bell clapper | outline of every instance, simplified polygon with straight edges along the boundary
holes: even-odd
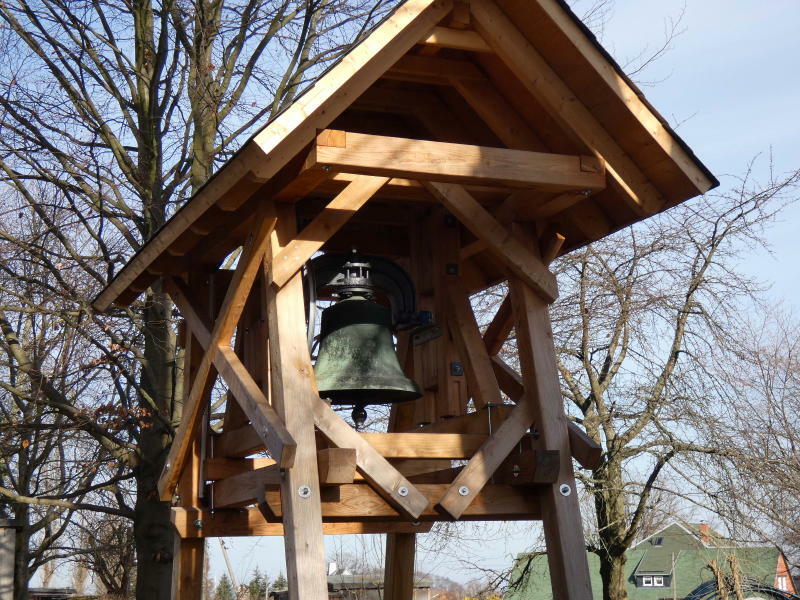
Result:
[[[356,430],[360,430],[366,422],[367,418],[367,413],[363,404],[356,404],[353,409],[351,416]]]

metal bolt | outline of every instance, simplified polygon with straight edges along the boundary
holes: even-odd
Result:
[[[467,486],[463,485],[458,488],[458,493],[462,496],[468,496],[470,492],[469,488]]]
[[[302,498],[309,498],[311,495],[311,490],[310,486],[306,485],[301,485],[298,489],[298,495]]]
[[[560,491],[561,495],[566,497],[570,495],[572,491],[571,487],[567,484],[561,484],[559,488],[559,493]]]
[[[415,521],[411,523],[412,526],[417,527],[421,525],[420,521]]]
[[[323,165],[321,169],[325,172],[330,172],[332,168],[331,165]]]
[[[198,519],[194,521],[194,527],[199,530],[202,530],[203,526],[203,521],[199,519]]]
[[[397,491],[398,495],[402,497],[406,497],[408,495],[409,491],[407,487],[403,486],[400,486]]]
[[[463,364],[459,362],[451,362],[450,365],[450,372],[451,376],[464,376],[464,371]]]
[[[518,464],[514,464],[512,470],[512,474],[515,478],[519,476],[521,472],[521,468]]]

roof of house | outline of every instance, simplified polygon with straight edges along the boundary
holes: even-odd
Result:
[[[245,240],[254,212],[266,196],[298,204],[298,211],[314,212],[316,201],[334,196],[348,183],[348,177],[310,178],[306,160],[319,129],[332,128],[361,133],[519,150],[578,158],[590,168],[597,157],[607,184],[600,191],[536,189],[515,211],[515,217],[554,227],[566,238],[563,253],[677,204],[718,185],[717,180],[655,110],[564,2],[557,0],[470,0],[469,16],[459,12],[467,4],[445,0],[406,0],[365,38],[260,130],[142,247],[95,300],[94,307],[101,312],[112,304],[127,305],[161,275],[178,275],[203,264],[214,266]],[[399,222],[417,202],[432,200],[416,180],[395,176],[374,198],[385,203]],[[478,288],[502,280],[505,270],[484,250],[466,261]],[[473,191],[483,204],[497,206],[510,192],[501,186],[484,186]],[[393,247],[387,255],[403,252]]]
[[[730,563],[731,557],[736,557],[742,577],[755,579],[774,586],[781,552],[776,546],[732,546],[727,539],[717,533],[717,539],[723,541],[723,545],[715,545],[713,534],[709,543],[702,542],[699,524],[685,524],[673,523],[637,544],[626,553],[626,578],[630,597],[639,600],[659,600],[668,596],[672,597],[672,584],[674,580],[676,598],[683,598],[704,582],[715,578],[710,566],[712,560],[726,576],[731,572]],[[511,581],[518,580],[518,585],[505,596],[512,600],[550,600],[551,596],[546,554],[519,555]],[[602,598],[602,585],[600,577],[600,560],[595,553],[587,553],[594,598]],[[673,576],[666,589],[655,587],[648,588],[636,587],[636,579],[640,576]]]

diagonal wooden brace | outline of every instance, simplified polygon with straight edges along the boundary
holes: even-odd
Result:
[[[462,186],[458,184],[421,181],[424,187],[439,200],[479,239],[487,243],[487,249],[503,262],[508,269],[548,303],[554,302],[558,295],[555,276],[548,270],[539,257],[527,248],[504,227]]]
[[[178,481],[192,441],[199,426],[203,411],[201,401],[219,348],[223,345],[229,345],[230,339],[242,313],[246,301],[266,251],[270,235],[276,223],[273,203],[266,203],[258,216],[256,227],[249,242],[245,247],[228,288],[219,313],[205,349],[204,355],[183,408],[182,423],[172,443],[158,487],[161,499],[166,501],[170,500]]]
[[[296,443],[285,427],[283,421],[270,405],[260,388],[236,355],[230,348],[218,347],[214,360],[214,364],[233,395],[240,404],[247,415],[256,431],[272,455],[282,468],[289,468],[293,461],[296,448]],[[201,346],[208,348],[211,341],[211,333],[190,299],[190,292],[181,281],[174,279],[166,279],[165,283],[167,291],[180,311]]]
[[[272,259],[272,282],[277,288],[281,288],[371,197],[387,182],[388,178],[363,175],[357,177],[341,192],[290,242]]]
[[[341,448],[354,448],[356,452],[356,466],[367,481],[391,506],[407,518],[417,519],[427,507],[429,503],[427,498],[368,442],[336,413],[329,405],[316,396],[313,403],[314,420],[317,427],[330,442]]]
[[[454,519],[458,519],[477,496],[497,469],[518,443],[531,426],[535,418],[535,407],[527,396],[523,396],[507,418],[474,455],[448,488],[436,507],[441,512]]]

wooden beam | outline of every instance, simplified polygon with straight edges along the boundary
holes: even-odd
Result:
[[[383,74],[383,78],[405,81],[439,84],[448,79],[455,78],[476,81],[485,81],[485,74],[471,61],[412,55],[406,55],[399,60],[387,71]]]
[[[532,425],[535,417],[535,408],[529,398],[523,397],[514,408],[511,413],[484,443],[448,488],[437,504],[437,508],[452,519],[459,519],[493,474]]]
[[[252,239],[243,252],[229,286],[205,348],[205,353],[196,373],[191,390],[184,405],[181,425],[173,440],[158,486],[160,499],[170,501],[185,461],[190,444],[194,438],[203,412],[201,400],[207,385],[217,354],[221,352],[224,346],[229,349],[230,339],[238,322],[267,247],[268,240],[276,222],[273,205],[269,203],[264,206],[256,225]],[[293,443],[276,414],[264,415],[278,428],[275,435],[270,436],[271,448],[275,450],[275,457],[281,457],[283,443]],[[192,329],[200,341],[199,328],[193,325]]]
[[[585,144],[606,161],[606,168],[610,177],[616,180],[625,191],[624,199],[637,215],[644,216],[650,215],[660,210],[664,203],[663,197],[634,162],[575,95],[534,47],[508,18],[493,0],[477,0],[469,5],[476,29],[484,38],[497,55],[508,65],[530,93],[552,114],[565,130],[574,132]]]
[[[329,499],[323,498],[322,506],[323,518],[329,520],[357,521],[362,520],[408,520],[395,510],[373,489],[366,482],[329,488],[338,492]],[[469,507],[463,513],[462,520],[534,520],[540,518],[539,504],[537,498],[522,488],[512,486],[488,484]],[[416,484],[426,500],[426,507],[415,520],[422,521],[442,521],[442,516],[433,506],[448,488],[448,484]],[[267,490],[266,500],[272,510],[280,517],[280,493],[276,490]]]
[[[454,371],[452,367],[455,363],[463,363],[463,358],[458,352],[451,321],[449,317],[450,305],[447,289],[449,280],[458,278],[460,270],[460,227],[457,220],[440,205],[434,207],[425,221],[423,231],[426,238],[425,254],[430,253],[431,262],[426,267],[432,288],[433,314],[440,326],[441,336],[432,342],[434,355],[431,361],[436,378],[435,387],[435,420],[440,421],[465,413],[468,402],[468,383],[463,369]],[[420,401],[424,403],[426,400],[424,396]],[[428,383],[423,380],[421,385]],[[428,361],[421,359],[423,363]]]
[[[497,404],[502,401],[501,393],[470,302],[469,296],[460,281],[454,278],[449,278],[447,282],[447,293],[449,300],[449,312],[448,317],[452,325],[451,330],[460,354],[464,363],[469,392],[472,397],[476,408],[482,408],[488,404]]]
[[[575,422],[569,421],[567,423],[571,454],[583,468],[591,470],[598,468],[602,460],[602,447],[593,440]],[[495,356],[491,361],[502,390],[515,402],[524,395],[523,377],[501,359]]]
[[[375,452],[387,459],[429,458],[434,459],[465,459],[471,457],[484,441],[486,436],[478,433],[461,433],[456,430],[442,435],[427,432],[423,433],[414,432],[406,433],[354,433],[364,442],[370,445]],[[259,446],[260,439],[253,429],[248,426],[231,432],[231,436],[242,439],[241,448],[248,448],[248,455],[264,449],[262,442]],[[448,422],[453,419],[449,419],[442,422]]]
[[[205,543],[201,540],[185,540],[176,535],[173,556],[172,581],[172,600],[195,600],[202,595],[203,570],[205,561]],[[194,506],[200,504],[200,491],[203,484],[202,479],[203,463],[201,439],[197,438],[192,441],[191,453],[177,486],[177,492],[183,505]],[[188,327],[184,327],[185,331],[183,382],[184,389],[188,390],[203,357],[203,349]]]
[[[495,483],[523,486],[551,484],[557,481],[560,468],[560,459],[559,452],[554,450],[525,449],[520,452],[512,452],[504,462],[498,468],[491,479]]]
[[[574,459],[584,468],[590,470],[596,470],[602,463],[602,456],[603,452],[602,447],[589,437],[583,429],[575,423],[570,420],[568,430],[571,452]]]
[[[384,584],[385,600],[414,600],[414,587],[416,535],[412,533],[392,533],[387,536],[385,562],[385,580]]]
[[[262,536],[283,536],[285,532],[282,522],[268,522],[257,508],[211,510],[192,508],[173,507],[171,511],[171,521],[179,536],[184,539],[198,539],[216,537]],[[371,534],[399,532],[424,533],[431,529],[432,523],[424,523],[366,521],[362,522],[329,522],[321,524],[324,535]]]
[[[353,483],[356,473],[356,450],[349,448],[328,448],[319,450],[317,454],[318,469],[320,482],[321,485],[330,485],[349,484]]]
[[[600,190],[606,188],[603,162],[591,157],[555,154],[441,142],[427,141],[345,132],[345,146],[327,146],[316,144],[306,162],[308,168],[325,167],[338,171],[396,178],[408,177],[426,180],[533,188],[556,191],[563,190]]]
[[[447,433],[480,434],[487,435],[494,430],[506,419],[513,409],[513,404],[489,405],[477,411],[420,427],[414,430],[425,433]]]
[[[481,81],[458,79],[453,78],[449,81],[457,91],[505,145],[514,149],[536,151],[547,151],[547,147],[540,138],[488,79]]]
[[[461,186],[454,184],[431,182],[423,182],[427,189],[447,207],[474,235],[485,242],[492,253],[515,275],[521,279],[548,302],[554,301],[557,297],[557,286],[555,278],[546,268],[535,254],[510,235],[506,229]]]
[[[487,438],[486,434],[448,433],[364,433],[360,434],[361,438],[368,443],[381,455],[386,458],[409,459],[451,459],[460,460],[469,458],[480,448]]]
[[[517,344],[525,392],[523,399],[534,400],[526,404],[533,409],[541,449],[560,451],[559,478],[553,485],[544,486],[540,493],[553,596],[589,600],[592,596],[579,503],[578,492],[573,472],[566,417],[564,411],[552,334],[547,305],[520,280],[512,277],[508,282],[516,321]],[[529,246],[535,242],[528,230],[515,225],[513,233]]]
[[[218,481],[211,485],[214,501],[214,506],[220,508],[229,508],[245,506],[256,502],[260,493],[268,486],[276,487],[281,484],[282,476],[280,468],[276,463],[268,466],[259,468],[252,471],[237,474]]]
[[[513,328],[513,313],[509,296],[507,294],[497,310],[492,320],[483,335],[483,342],[489,356],[494,356],[498,354],[507,340]]]
[[[391,505],[407,518],[416,519],[428,504],[428,500],[368,442],[351,427],[323,401],[316,396],[311,408],[315,424],[322,434],[335,445],[341,448],[354,448],[357,453],[357,466],[360,472]]]
[[[362,176],[355,179],[340,193],[290,242],[274,257],[272,268],[273,284],[279,288],[283,286],[380,188],[389,180],[385,177]],[[333,130],[325,130],[319,135],[330,136]],[[316,143],[321,144],[319,137]]]
[[[246,457],[261,451],[265,448],[264,442],[251,425],[247,424],[242,427],[223,432],[214,438],[214,450],[215,456],[223,458]]]
[[[268,458],[234,458],[213,457],[206,458],[203,464],[203,473],[206,481],[214,481],[223,479],[240,473],[252,471],[261,468],[276,464],[274,459]]]
[[[268,283],[274,280],[274,261],[296,236],[296,214],[294,205],[283,204],[276,208],[278,220],[270,240],[267,258],[263,263],[262,289],[264,306],[266,306],[269,332],[269,356],[272,404],[297,442],[297,454],[292,468],[285,470],[280,482],[280,510],[283,515],[286,563],[290,600],[327,600],[327,585],[325,577],[325,558],[315,434],[310,412],[313,399],[317,394],[312,365],[306,337],[305,304],[301,274],[295,271],[280,290]],[[268,506],[277,516],[276,507]]]
[[[466,51],[477,52],[492,52],[485,40],[478,34],[474,31],[468,30],[462,30],[446,27],[436,26],[427,34],[423,38],[421,42],[422,44],[439,48],[448,48]]]

